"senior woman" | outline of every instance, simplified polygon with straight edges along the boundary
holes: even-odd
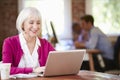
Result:
[[[23,9],[18,16],[17,20],[16,21],[16,27],[19,32],[19,34],[14,36],[9,37],[4,40],[2,52],[2,59],[3,63],[11,63],[11,67],[10,74],[15,74],[22,73],[26,74],[31,73],[33,72],[38,73],[42,71],[43,71],[43,66],[45,66],[48,55],[50,51],[54,51],[55,50],[50,43],[46,40],[39,37],[38,36],[40,35],[41,31],[41,17],[39,12],[36,8],[30,7]]]

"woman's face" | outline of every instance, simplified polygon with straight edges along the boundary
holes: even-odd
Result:
[[[26,34],[31,37],[35,37],[36,36],[40,33],[41,21],[40,22],[39,18],[36,17],[31,15],[32,16],[30,16],[24,21],[23,25],[23,29],[25,33]]]

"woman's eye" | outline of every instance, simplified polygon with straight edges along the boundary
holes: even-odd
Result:
[[[29,24],[33,24],[33,21],[30,21]]]
[[[37,24],[40,24],[40,22],[37,22]]]
[[[29,24],[34,24],[32,22]]]

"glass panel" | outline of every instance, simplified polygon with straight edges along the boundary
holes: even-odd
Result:
[[[119,0],[94,0],[91,2],[93,2],[92,6],[93,10],[92,8],[92,13],[95,19],[95,25],[99,27],[102,31],[108,35],[119,35],[120,33],[120,5]]]

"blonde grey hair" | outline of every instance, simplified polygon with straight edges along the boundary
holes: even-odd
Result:
[[[31,15],[32,15],[39,18],[41,22],[39,23],[42,25],[41,17],[40,13],[36,8],[32,7],[26,7],[28,8],[24,8],[20,13],[17,18],[16,23],[16,27],[19,33],[23,32],[23,24],[26,19]],[[41,28],[40,27],[40,29],[41,29]]]

